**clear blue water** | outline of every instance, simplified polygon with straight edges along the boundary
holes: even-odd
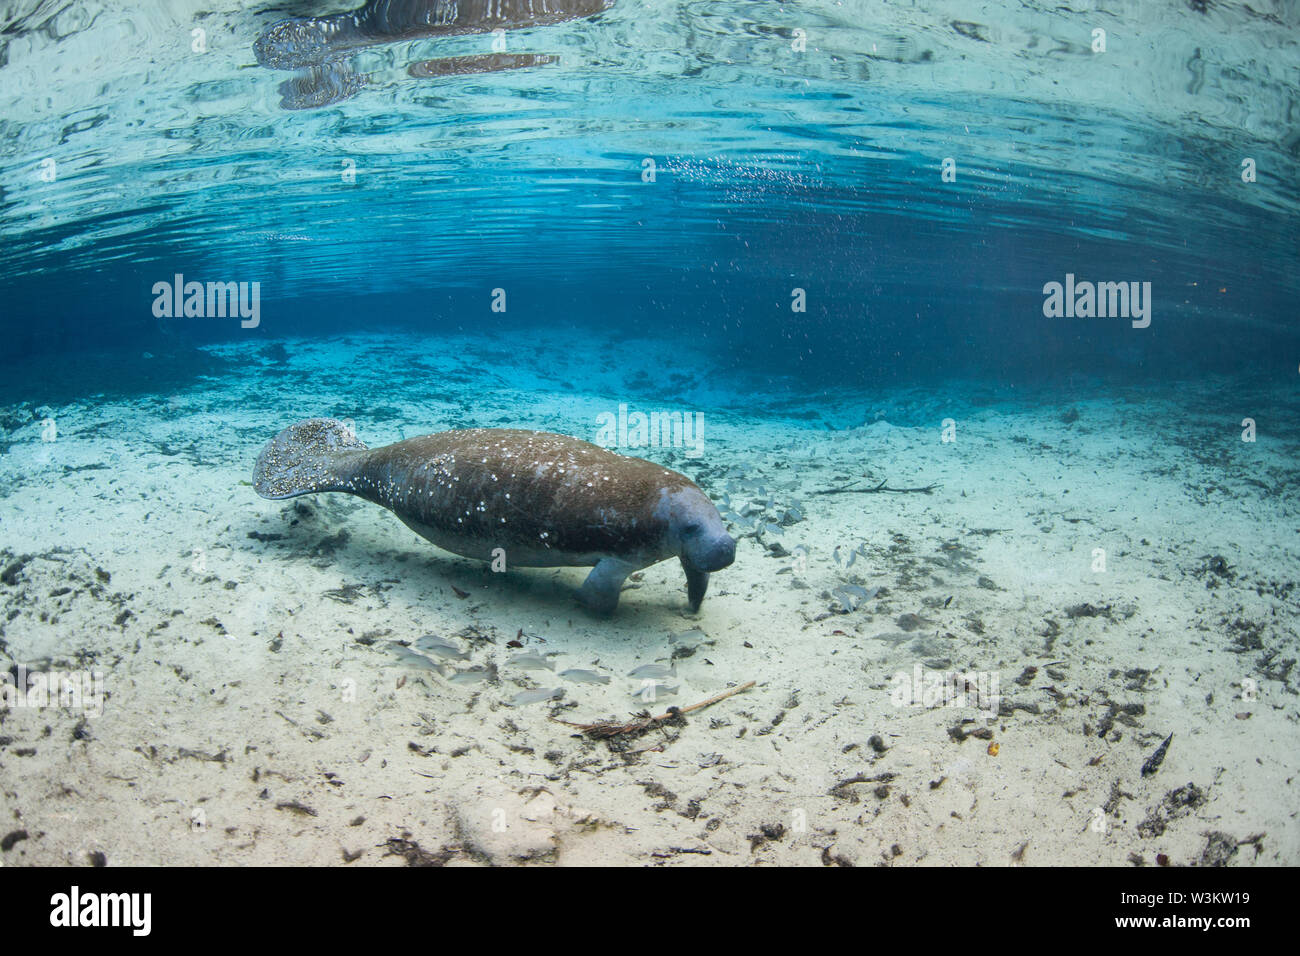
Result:
[[[1025,4],[980,24],[946,4],[619,1],[601,13],[502,33],[508,52],[546,55],[554,62],[495,72],[412,78],[409,65],[442,57],[482,57],[494,49],[468,2],[457,33],[347,47],[329,67],[365,78],[351,96],[318,108],[284,109],[280,85],[297,74],[258,65],[253,44],[281,18],[331,15],[347,4],[145,5],[131,13],[100,6],[11,1],[1,14],[0,99],[3,318],[10,357],[70,348],[185,343],[403,327],[472,328],[479,323],[646,330],[707,340],[721,363],[846,383],[962,377],[1050,381],[1070,373],[1170,378],[1213,371],[1296,376],[1297,152],[1300,148],[1295,7],[1289,4],[1191,3],[1112,4],[1088,13]],[[262,319],[254,331],[220,319],[155,319],[150,288],[178,273],[200,281],[259,281]],[[1082,280],[1151,282],[1152,325],[1138,331],[1122,320],[1043,317],[1043,286],[1070,273]],[[506,314],[491,311],[494,288],[508,291]],[[793,288],[806,290],[806,312],[791,311]],[[1094,28],[1106,29],[1106,52],[1092,50]],[[1244,158],[1255,160],[1255,182],[1242,182]],[[955,161],[955,182],[942,179],[944,158]]]

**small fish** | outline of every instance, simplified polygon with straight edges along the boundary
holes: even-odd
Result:
[[[669,634],[669,641],[677,647],[688,649],[693,649],[697,648],[707,641],[709,637],[701,630],[696,628],[685,631],[679,634]]]
[[[553,699],[564,694],[563,688],[543,688],[522,691],[506,702],[511,706],[521,706]]]
[[[1157,771],[1163,762],[1172,740],[1173,734],[1171,733],[1142,765],[1140,773],[1143,777],[1152,775]]]
[[[565,678],[578,683],[597,684],[609,684],[611,679],[609,676],[600,674],[595,671],[587,669],[568,669],[559,673],[560,677]]]
[[[797,507],[791,506],[785,510],[785,519],[788,519],[792,523],[796,523],[804,520],[804,516],[801,510]]]
[[[658,680],[643,680],[640,688],[632,693],[633,698],[639,698],[646,702],[652,702],[658,698],[672,696],[678,692],[679,685],[670,685]]]
[[[878,590],[870,592],[858,585],[842,585],[832,590],[832,595],[849,611],[854,611],[863,603],[873,597]]]
[[[763,529],[767,534],[779,535],[783,533],[783,529],[774,523],[766,522]]]
[[[549,660],[536,651],[530,651],[514,655],[506,662],[511,666],[526,670],[549,670],[554,671],[555,667],[554,661]]]
[[[492,674],[491,669],[481,666],[477,666],[457,671],[447,679],[450,683],[460,685],[479,683],[490,678]]]
[[[395,642],[390,642],[388,646],[402,664],[424,670],[442,674],[442,670],[439,664],[422,654],[417,653],[406,646]]]
[[[661,664],[654,663],[642,665],[630,671],[627,676],[642,679],[661,679],[675,676],[675,668]]]
[[[469,652],[465,651],[448,641],[435,635],[429,634],[421,637],[414,642],[415,648],[432,656],[445,660],[468,660],[470,656]]]

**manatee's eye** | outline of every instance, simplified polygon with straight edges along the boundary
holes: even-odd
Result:
[[[683,534],[690,535],[697,534],[701,529],[700,524],[694,522],[687,525],[682,529]]]

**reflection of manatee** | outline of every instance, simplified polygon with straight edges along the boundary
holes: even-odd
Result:
[[[476,55],[439,58],[415,62],[408,67],[408,74],[413,77],[421,78],[494,72],[545,65],[556,62],[556,57],[543,54],[521,54],[495,53]]]
[[[303,71],[281,85],[282,106],[289,109],[314,108],[348,99],[367,84],[367,77],[355,71],[347,61],[348,55],[378,44],[542,26],[594,16],[612,7],[614,0],[370,0],[359,10],[322,17],[280,20],[269,27],[253,42],[258,63],[268,68]],[[555,62],[554,56],[497,53],[421,61],[407,70],[412,77],[437,77],[517,69]]]
[[[277,69],[296,69],[317,65],[378,44],[433,37],[452,36],[540,26],[593,16],[610,8],[615,0],[371,0],[358,10],[324,17],[282,20],[268,27],[254,42],[254,52],[260,65]]]
[[[349,99],[367,84],[367,76],[352,70],[344,61],[312,66],[280,84],[281,107],[285,109],[312,109]]]
[[[285,109],[313,109],[349,99],[368,84],[368,75],[354,71],[346,59],[308,67],[280,84],[281,107]],[[407,71],[412,78],[428,78],[496,72],[547,65],[556,62],[558,58],[550,55],[496,53],[431,59],[412,63]]]

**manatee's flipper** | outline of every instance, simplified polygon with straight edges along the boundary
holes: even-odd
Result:
[[[600,560],[593,569],[577,593],[578,599],[591,611],[602,614],[612,613],[617,608],[623,583],[627,576],[637,568],[633,565],[618,559],[607,557]]]
[[[682,560],[682,566],[687,578],[688,592],[688,604],[692,612],[698,611],[707,591],[710,573],[695,569]]]
[[[351,462],[357,452],[367,449],[349,425],[334,419],[316,418],[299,422],[283,430],[264,446],[257,460],[253,475],[254,489],[264,498],[283,499],[320,491],[351,491],[347,485]]]

